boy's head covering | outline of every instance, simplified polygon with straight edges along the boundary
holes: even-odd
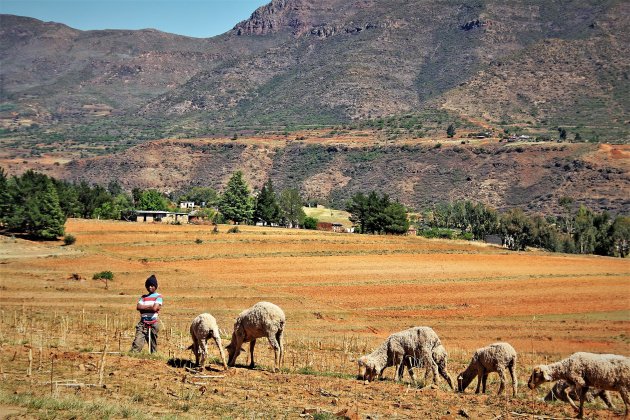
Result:
[[[157,279],[153,273],[146,281],[145,284],[145,288],[147,288],[152,285],[157,289],[158,285],[158,283]]]

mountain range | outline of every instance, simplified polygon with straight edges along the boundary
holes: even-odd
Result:
[[[571,1],[514,0],[508,3],[491,0],[460,1],[442,0],[273,0],[223,35],[206,39],[191,38],[150,30],[131,31],[119,30],[80,31],[61,24],[11,15],[0,15],[0,138],[9,170],[17,171],[15,163],[63,153],[72,159],[61,159],[50,170],[71,180],[85,176],[72,169],[99,166],[84,159],[101,154],[95,161],[118,162],[127,152],[141,157],[142,151],[167,144],[159,139],[224,137],[223,145],[244,145],[235,137],[285,134],[279,146],[257,148],[271,157],[266,171],[248,174],[252,181],[269,175],[285,186],[293,179],[302,190],[315,188],[309,178],[335,180],[323,174],[338,173],[355,180],[320,187],[328,200],[370,186],[347,172],[348,165],[332,170],[329,162],[357,163],[336,152],[319,153],[305,175],[290,175],[306,163],[286,153],[330,147],[287,142],[296,130],[319,129],[361,130],[370,127],[374,130],[361,135],[373,140],[362,151],[373,165],[384,169],[382,182],[397,186],[408,173],[384,175],[407,166],[379,160],[385,155],[442,135],[451,123],[461,133],[522,134],[543,140],[555,140],[563,129],[568,140],[627,143],[630,138],[630,3],[619,0],[581,0]],[[434,192],[410,193],[409,186],[393,189],[395,195],[417,205],[431,195],[430,201],[470,196],[465,179],[481,179],[478,165],[467,166],[458,163],[464,182],[459,188],[442,191],[448,184],[435,183]],[[618,210],[627,208],[627,173],[620,164],[593,167],[596,174],[621,172],[621,193],[611,184],[604,203],[595,207]],[[524,147],[526,151],[542,153],[540,166],[564,167],[599,149],[566,145],[564,150],[575,150],[575,157],[560,156],[552,147]],[[562,193],[542,188],[494,197],[492,203],[507,207]],[[198,181],[196,173],[177,169],[177,180],[160,188],[170,191]],[[464,144],[457,147],[466,151],[470,163],[480,156],[474,147]],[[201,171],[220,187],[226,176]],[[102,173],[87,172],[95,183],[108,177],[106,168]],[[126,183],[152,184],[148,180],[128,175]],[[627,163],[624,145],[615,148]],[[569,190],[586,197],[578,184]],[[404,118],[415,121],[411,128],[400,123]],[[194,148],[196,154],[205,142],[199,139]],[[443,155],[453,148],[445,148],[434,155]],[[284,166],[278,162],[302,162]]]

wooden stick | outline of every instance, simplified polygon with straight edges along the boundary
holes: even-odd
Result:
[[[27,371],[27,375],[29,378],[32,374],[33,356],[31,347],[30,349],[29,347],[28,359],[29,361],[29,365]]]
[[[51,395],[55,394],[54,393],[53,379],[54,375],[54,354],[52,354],[51,357],[51,369],[50,373],[51,385]]]
[[[106,342],[103,350],[101,359],[100,363],[99,374],[99,379],[98,386],[101,386],[103,382],[104,369],[105,363],[105,356],[107,353],[107,342]]]

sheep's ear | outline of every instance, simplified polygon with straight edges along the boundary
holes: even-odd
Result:
[[[543,378],[547,381],[551,381],[553,380],[549,373],[545,370],[542,370]]]

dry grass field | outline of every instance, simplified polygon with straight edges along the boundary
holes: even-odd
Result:
[[[65,231],[77,237],[76,244],[36,243],[2,236],[0,246],[0,415],[10,418],[331,418],[374,419],[404,418],[487,419],[562,418],[576,415],[568,404],[540,402],[549,386],[531,392],[525,385],[533,364],[555,361],[578,350],[630,355],[630,260],[533,252],[518,253],[483,244],[407,237],[356,235],[242,226],[239,233],[228,233],[229,226],[221,225],[215,234],[210,226],[141,224],[107,221],[69,220]],[[367,385],[357,380],[356,358],[369,352],[392,332],[419,325],[432,326],[449,352],[449,371],[453,378],[465,368],[475,348],[497,341],[509,341],[519,353],[518,375],[520,383],[518,397],[496,396],[498,376],[490,374],[488,395],[474,395],[475,381],[463,395],[450,391],[442,379],[436,386],[412,386],[406,374],[402,383],[393,382],[393,367],[385,371],[385,379]],[[273,353],[267,343],[259,340],[255,370],[246,369],[246,352],[237,361],[237,367],[225,372],[219,367],[217,349],[210,345],[210,364],[202,376],[191,373],[188,328],[192,319],[201,312],[210,312],[216,317],[227,345],[235,317],[244,309],[263,299],[281,305],[287,316],[285,361],[281,372],[272,374]],[[159,355],[128,354],[138,316],[134,308],[147,277],[154,272],[159,280],[159,290],[164,296]],[[616,414],[599,402],[586,405],[587,418],[616,418],[624,404],[615,393]],[[111,270],[116,278],[107,284],[91,278],[95,273]]]

